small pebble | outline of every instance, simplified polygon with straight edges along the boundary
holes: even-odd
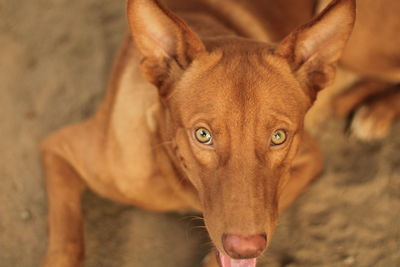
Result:
[[[354,257],[350,256],[349,256],[345,258],[343,262],[344,262],[345,265],[351,265],[355,263],[355,261]]]
[[[30,211],[29,210],[25,210],[20,213],[20,218],[24,221],[28,221],[32,216]]]

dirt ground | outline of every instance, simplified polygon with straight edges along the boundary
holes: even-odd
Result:
[[[0,234],[0,267],[22,267],[39,266],[46,244],[46,202],[43,179],[37,149],[38,142],[50,132],[66,124],[76,122],[90,115],[103,95],[113,56],[126,30],[124,15],[124,0],[84,0],[78,1],[58,0],[12,1],[0,0]],[[272,246],[260,262],[259,266],[277,267],[342,266],[372,266],[395,267],[400,265],[400,153],[399,124],[385,141],[372,144],[362,144],[343,135],[343,120],[331,119],[320,138],[326,157],[326,171],[282,218]],[[91,267],[188,267],[197,266],[209,247],[206,234],[190,216],[177,214],[156,214],[116,204],[88,193],[84,198],[87,257],[86,266]]]

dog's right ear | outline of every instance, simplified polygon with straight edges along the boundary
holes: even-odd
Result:
[[[173,81],[187,68],[197,55],[206,51],[204,45],[199,38],[188,26],[188,25],[170,11],[164,7],[156,0],[128,0],[127,14],[129,25],[137,46],[144,57],[142,64],[142,71],[146,79],[159,88],[161,95],[167,94],[166,90]]]

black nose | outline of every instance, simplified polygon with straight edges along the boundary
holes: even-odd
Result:
[[[232,234],[223,234],[222,239],[223,246],[227,254],[231,257],[235,259],[245,259],[258,257],[262,253],[266,247],[266,242],[267,238],[265,233],[261,234],[248,236]]]

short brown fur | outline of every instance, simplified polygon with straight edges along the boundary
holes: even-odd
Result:
[[[154,0],[129,0],[127,11],[132,36],[127,37],[115,63],[106,97],[95,116],[87,121],[61,129],[46,139],[42,146],[49,201],[49,243],[44,265],[48,267],[63,267],[82,266],[84,252],[80,196],[86,187],[109,199],[155,211],[175,211],[196,210],[203,213],[207,229],[216,248],[220,251],[224,251],[221,237],[227,232],[244,236],[265,233],[269,244],[275,229],[280,212],[289,206],[322,169],[321,155],[314,141],[303,129],[304,116],[316,97],[317,92],[333,81],[336,63],[339,59],[352,30],[355,18],[355,0],[334,0],[324,12],[311,20],[313,1],[304,1],[302,13],[293,1],[252,1],[166,1],[173,12]],[[196,141],[193,133],[199,126],[212,130],[213,145],[205,145]],[[288,139],[281,145],[271,146],[271,136],[277,129],[284,129]],[[215,266],[214,256],[204,266]],[[230,16],[227,11],[231,8],[237,16]],[[267,14],[263,18],[261,10],[266,10]],[[295,30],[296,25],[308,22]]]

